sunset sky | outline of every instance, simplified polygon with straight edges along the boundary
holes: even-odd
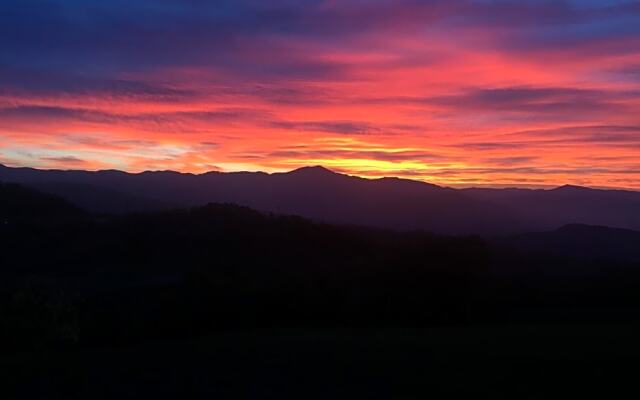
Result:
[[[399,176],[453,186],[539,186],[569,184],[640,189],[640,1],[537,0],[503,1],[479,0],[59,0],[3,0],[0,17],[0,163],[11,166],[72,169],[175,170],[186,172],[257,170],[272,172],[319,164],[337,171],[368,177]]]

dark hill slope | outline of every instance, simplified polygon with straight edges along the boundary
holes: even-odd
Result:
[[[46,171],[24,168],[6,168],[0,168],[0,179],[41,188],[52,187],[51,190],[77,204],[81,204],[94,211],[111,211],[98,202],[91,204],[81,200],[77,191],[64,189],[72,185],[91,185],[139,199],[147,199],[156,205],[196,206],[214,202],[227,202],[276,213],[298,215],[326,222],[363,225],[404,230],[427,230],[440,233],[457,234],[477,233],[481,234],[504,233],[520,226],[517,219],[502,208],[485,201],[473,199],[458,191],[420,182],[391,178],[371,180],[334,173],[321,167],[304,168],[287,173],[267,174],[258,172],[220,173],[215,172],[197,175],[166,171],[129,174],[117,171]],[[144,203],[121,211],[149,210]]]
[[[8,184],[0,182],[0,219],[4,219],[3,223],[16,218],[25,219],[38,219],[54,217],[60,218],[77,216],[81,214],[81,210],[61,198],[53,195],[41,193],[31,189],[15,184]]]
[[[567,185],[555,189],[546,190],[512,189],[463,189],[463,193],[475,199],[501,205],[505,209],[519,216],[530,230],[549,230],[556,229],[569,224],[580,224],[595,225],[640,230],[640,192],[617,190],[603,190]]]
[[[212,172],[198,175],[164,171],[131,174],[118,171],[66,171],[0,167],[0,180],[19,183],[61,196],[77,205],[92,211],[119,213],[135,211],[152,211],[177,207],[198,206],[213,202],[232,203],[260,210],[283,214],[292,214],[330,223],[362,225],[403,230],[425,230],[445,234],[467,234],[496,235],[556,229],[568,224],[586,224],[640,230],[640,193],[620,190],[601,190],[571,186],[548,190],[508,189],[453,189],[416,181],[395,178],[367,179],[335,173],[321,167],[308,167],[285,173],[240,172],[230,173]]]
[[[640,262],[640,232],[629,230],[577,224],[572,224],[553,231],[522,234],[511,238],[509,243],[519,251],[525,253],[543,254],[568,257],[594,259],[622,260]]]

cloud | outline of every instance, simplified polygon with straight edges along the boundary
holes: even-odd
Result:
[[[317,131],[334,133],[338,134],[363,135],[374,133],[381,133],[382,129],[367,123],[362,122],[344,121],[312,121],[300,122],[278,121],[273,123],[273,126],[286,129],[305,131]]]
[[[505,157],[487,158],[486,161],[487,163],[495,165],[506,166],[522,164],[530,164],[539,158],[535,156],[515,156],[513,157]]]
[[[524,113],[532,115],[549,114],[570,116],[577,113],[601,113],[625,108],[625,100],[637,98],[639,94],[605,90],[558,87],[508,87],[506,88],[472,89],[459,94],[439,96],[423,99],[424,103],[457,110],[461,112],[501,112]]]
[[[599,184],[632,179],[640,153],[638,108],[640,104],[640,8],[635,1],[613,0],[344,0],[222,0],[213,2],[200,0],[23,0],[4,3],[0,19],[0,134],[3,159],[11,159],[13,164],[79,166],[68,156],[87,161],[89,167],[108,167],[132,170],[165,169],[200,172],[214,166],[227,170],[282,170],[311,163],[326,162],[343,171],[366,176],[398,175],[444,183],[543,181],[549,184],[590,181]]]
[[[301,159],[332,159],[337,160],[350,159],[379,160],[392,162],[411,161],[429,162],[434,161],[441,161],[448,158],[434,153],[421,151],[375,151],[363,149],[353,150],[339,150],[326,149],[322,150],[278,150],[265,155],[265,157],[270,158]]]
[[[605,145],[609,144],[627,146],[640,146],[640,126],[597,125],[593,126],[569,126],[551,129],[540,129],[513,133],[506,136],[513,138],[519,138],[523,139],[527,138],[551,144],[565,143],[570,144],[594,144]]]
[[[461,143],[456,143],[450,146],[472,151],[477,150],[481,151],[486,150],[509,150],[521,148],[526,147],[527,144],[523,142],[465,142]]]
[[[41,160],[46,161],[63,164],[65,165],[70,164],[75,165],[80,164],[84,164],[87,162],[86,161],[73,156],[62,156],[60,157],[41,157]]]
[[[315,57],[306,48],[293,45],[292,40],[313,45],[340,42],[344,44],[367,35],[418,33],[438,36],[438,30],[481,29],[491,31],[507,28],[520,34],[507,35],[514,41],[513,46],[525,49],[531,46],[552,46],[551,39],[564,42],[585,36],[581,27],[622,18],[620,22],[605,29],[590,29],[586,40],[611,37],[613,31],[617,37],[637,34],[632,17],[640,14],[634,4],[597,4],[591,7],[579,7],[569,1],[518,1],[443,0],[359,1],[328,2],[324,1],[264,2],[246,0],[207,2],[161,1],[141,0],[133,4],[121,1],[24,0],[6,4],[0,17],[0,45],[5,49],[1,61],[5,64],[24,67],[25,63],[52,71],[68,70],[91,71],[103,74],[142,68],[183,65],[212,65],[248,76],[268,76],[300,77],[320,79],[344,75],[344,66]]]
[[[138,80],[87,76],[67,72],[43,71],[11,68],[0,65],[0,96],[61,96],[66,95],[89,96],[99,96],[120,99],[151,99],[156,102],[175,102],[182,101],[198,96],[196,91],[159,84],[155,84]]]
[[[8,120],[13,119],[18,121],[27,120],[32,123],[37,121],[45,123],[49,121],[81,121],[106,125],[113,124],[122,124],[144,130],[159,130],[163,129],[177,132],[194,130],[190,124],[194,122],[221,123],[232,123],[250,120],[261,120],[270,114],[256,109],[228,109],[158,112],[121,113],[88,109],[48,106],[34,106],[22,105],[15,107],[0,108],[0,116]]]

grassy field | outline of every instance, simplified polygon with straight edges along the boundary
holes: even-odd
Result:
[[[211,399],[408,399],[476,397],[497,399],[600,398],[638,398],[634,393],[640,355],[639,329],[635,326],[620,324],[596,325],[553,324],[549,325],[507,325],[418,329],[272,329],[231,332],[186,342],[164,342],[135,347],[91,349],[3,358],[1,362],[3,398],[94,399],[118,398],[125,399],[153,398],[158,399],[206,398]]]

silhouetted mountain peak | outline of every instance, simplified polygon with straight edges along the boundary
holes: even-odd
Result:
[[[551,190],[554,191],[570,192],[585,191],[591,190],[593,189],[587,187],[574,185],[566,184],[553,189]]]
[[[105,170],[101,170],[97,171],[97,173],[105,175],[121,176],[132,175],[132,174],[127,172],[115,169],[109,169]],[[78,171],[70,170],[73,172],[77,172]],[[53,170],[56,171],[61,171],[59,170]],[[80,171],[83,172],[88,172],[86,171]]]
[[[553,232],[559,233],[572,234],[588,234],[586,233],[595,234],[627,234],[640,235],[640,232],[634,230],[619,228],[610,227],[597,225],[593,225],[577,223],[573,223],[562,226]]]
[[[303,175],[315,176],[332,175],[341,175],[339,174],[319,165],[311,166],[299,168],[292,171],[288,172],[288,174]]]
[[[422,188],[441,189],[449,189],[432,183],[421,181],[403,178],[397,177],[384,177],[376,179],[376,181],[384,183],[398,184],[405,185],[411,185]]]
[[[215,176],[223,174],[223,172],[218,170],[211,170],[200,174],[200,176]]]
[[[170,170],[148,170],[150,171],[145,171],[140,173],[139,175],[156,176],[180,176],[193,175],[195,174],[189,173],[184,173],[176,171]]]
[[[595,228],[602,228],[597,226],[584,224],[577,223],[573,223],[571,224],[567,224],[557,229],[556,231],[577,231]]]

